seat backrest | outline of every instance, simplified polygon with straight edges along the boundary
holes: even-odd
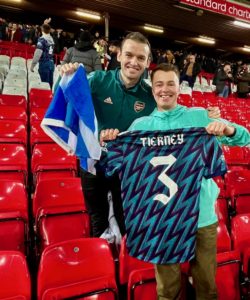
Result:
[[[0,171],[22,171],[27,172],[27,156],[25,147],[23,145],[11,144],[0,144]]]
[[[55,245],[47,247],[43,252],[41,257],[38,274],[38,284],[37,299],[40,300],[59,299],[59,294],[61,299],[79,296],[78,299],[92,295],[109,292],[113,292],[113,297],[108,299],[115,299],[115,295],[117,294],[117,288],[115,280],[115,270],[114,263],[108,243],[104,239],[98,238],[83,238],[59,243]]]
[[[74,211],[86,211],[85,203],[82,190],[80,178],[66,178],[62,179],[55,179],[45,180],[41,181],[37,184],[33,199],[33,212],[34,218],[39,211],[43,208],[51,209],[51,211],[64,212],[66,213],[70,208]]]
[[[1,286],[0,293],[0,299],[14,299],[31,300],[31,283],[30,276],[27,264],[25,258],[23,254],[17,251],[0,251],[0,262],[1,260],[0,269]]]
[[[250,214],[240,214],[242,215],[237,215],[231,219],[231,234],[233,250],[234,249],[238,250],[243,254],[245,250],[246,249],[250,247],[250,242],[249,238],[250,234]]]
[[[238,214],[250,213],[250,184],[249,186],[250,178],[250,170],[244,169],[240,170],[234,170],[230,172],[227,173],[226,178],[226,182],[227,194],[231,199],[231,204]]]
[[[230,300],[228,299],[240,300],[240,284],[239,280],[240,276],[240,255],[238,251],[232,251],[228,252],[222,253],[217,254],[217,267],[216,282],[218,294],[218,299],[221,300]]]
[[[39,121],[41,122],[45,115],[46,111],[46,109],[44,108],[33,108],[32,112],[30,114],[30,123],[32,126],[33,122],[37,122]]]
[[[229,233],[225,223],[221,221],[220,221],[217,228],[217,253],[226,252],[231,250],[231,241]]]
[[[243,147],[233,146],[235,147],[223,146],[223,151],[227,164],[232,165],[242,165],[246,164],[245,157],[244,159],[244,154],[242,148]]]
[[[34,121],[31,123],[30,134],[30,145],[32,150],[34,146],[34,145],[38,143],[51,143],[55,144],[55,143],[43,130],[40,125],[41,121],[41,120],[39,121]]]
[[[49,105],[51,101],[53,96],[51,90],[44,90],[36,88],[31,88],[31,89],[29,92],[30,107],[32,112],[33,107],[40,107],[47,108]]]
[[[76,157],[69,154],[66,151],[56,144],[36,144],[34,147],[32,156],[32,160],[31,165],[33,174],[34,173],[39,171],[52,170],[64,170],[66,169],[77,170],[77,166]]]
[[[4,120],[0,119],[0,142],[3,143],[20,143],[24,145],[28,144],[27,143],[27,129],[25,123],[21,120]]]
[[[0,239],[1,241],[0,246],[0,250],[17,250],[26,253],[26,247],[28,228],[28,209],[27,204],[28,202],[26,192],[24,186],[21,182],[17,182],[5,179],[0,179],[0,199],[1,197],[0,206]]]
[[[128,253],[126,246],[126,237],[123,237],[119,256],[119,278],[120,284],[124,284],[128,282],[130,274],[134,271],[137,270],[148,268],[152,269],[154,268],[153,264],[145,262],[130,256]]]
[[[27,115],[26,111],[23,107],[19,106],[1,106],[0,111],[0,119],[3,120],[20,120],[24,122],[24,124],[27,124]]]
[[[78,178],[70,178],[60,179],[43,180],[39,181],[36,188],[33,201],[33,213],[36,220],[35,222],[36,226],[36,233],[40,243],[39,252],[49,245],[62,241],[84,237],[90,237],[90,228],[89,217],[86,210],[80,179]]]
[[[25,97],[24,96],[16,95],[12,95],[0,94],[0,105],[9,106],[20,106],[27,110],[27,101]]]

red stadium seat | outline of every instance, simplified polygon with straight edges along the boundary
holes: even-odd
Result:
[[[115,270],[114,263],[109,246],[105,240],[98,238],[86,238],[62,242],[51,246],[45,249],[41,257],[38,274],[38,283],[37,300],[65,299],[77,299],[100,300],[112,300],[117,299],[117,288],[115,278]]]
[[[43,143],[47,144],[51,143],[55,144],[55,143],[43,130],[40,125],[41,121],[33,121],[31,125],[30,134],[30,142],[31,150],[33,150],[33,149],[36,144]],[[32,151],[31,152],[32,154]]]
[[[239,115],[237,111],[233,111],[235,112],[224,112],[223,118],[231,122],[238,123],[239,119]]]
[[[27,156],[25,147],[23,145],[11,144],[0,144],[0,179],[9,179],[15,181],[20,181],[25,184],[27,183],[27,176],[28,172],[27,161]]]
[[[239,280],[240,274],[240,253],[237,251],[231,251],[229,252],[221,253],[217,254],[217,267],[216,282],[218,294],[218,300],[241,300],[240,293],[240,284]]]
[[[206,101],[204,97],[202,96],[203,97],[199,97],[192,95],[192,106],[197,107],[205,107],[203,108],[207,107]]]
[[[145,262],[130,256],[126,248],[126,240],[125,236],[122,240],[119,258],[119,281],[121,285],[127,284],[127,288],[128,300],[152,300],[157,299],[156,290],[156,286],[154,266],[153,264]],[[185,293],[183,293],[181,300],[186,300]],[[185,291],[185,282],[186,281],[182,280],[184,286],[183,291]]]
[[[156,299],[156,286],[154,269],[154,265],[150,263],[144,262],[130,256],[128,253],[126,246],[126,239],[125,236],[122,240],[120,252],[119,257],[119,281],[121,285],[127,284],[128,294],[128,300],[132,300],[132,299],[136,300],[143,299],[147,300],[152,299]]]
[[[27,129],[24,122],[20,120],[2,120],[1,118],[0,123],[0,143],[13,143],[27,145]]]
[[[228,204],[228,200],[226,198],[222,198],[220,197],[216,200],[215,205],[215,210],[219,221],[223,222],[227,227],[229,224],[229,217]]]
[[[180,105],[184,105],[190,107],[192,106],[192,99],[190,95],[188,94],[179,94],[178,102]]]
[[[35,219],[36,231],[41,244],[40,249],[43,249],[49,245],[66,240],[84,237],[89,237],[90,231],[89,219],[85,205],[80,179],[78,178],[66,178],[64,179],[57,179],[43,180],[38,183],[35,192],[33,202],[33,214]]]
[[[148,268],[150,269],[154,269],[154,265],[150,263],[145,262],[132,257],[129,255],[126,246],[126,239],[127,238],[123,237],[119,256],[119,278],[120,284],[126,284],[132,271],[140,269],[144,269]]]
[[[45,113],[46,113],[46,109],[44,108],[33,108],[32,112],[30,114],[30,123],[33,124],[33,122],[37,122],[39,121],[41,122],[44,117]]]
[[[234,170],[230,172],[226,175],[226,183],[228,192],[227,193],[230,197],[232,206],[235,210],[237,214],[248,213],[250,213],[250,170],[245,169],[247,170]]]
[[[2,106],[0,109],[0,120],[19,120],[23,122],[25,124],[27,124],[27,116],[26,111],[23,107],[13,106]]]
[[[240,251],[240,252],[243,257],[243,270],[245,274],[249,276],[250,274],[249,270],[250,256],[249,257],[250,251],[250,238],[249,240],[250,232],[250,214],[242,214],[240,215],[236,215],[231,221],[231,233],[232,243],[233,249]]]
[[[18,182],[7,180],[0,179],[0,184],[0,241],[0,250],[17,250],[26,253],[26,245],[28,238],[28,202],[26,192],[24,186],[21,182]]]
[[[27,101],[25,97],[24,96],[16,95],[10,95],[0,94],[0,105],[15,106],[20,106],[27,110]]]
[[[33,108],[48,108],[53,96],[51,90],[45,90],[32,88],[30,91],[29,95],[30,107],[30,111],[33,111]]]
[[[226,196],[226,192],[224,179],[220,176],[216,176],[218,177],[214,177],[213,179],[219,188],[220,190],[219,197],[224,197]]]
[[[221,221],[220,221],[217,228],[217,253],[226,252],[231,250],[231,241],[228,230],[225,223]]]
[[[77,162],[76,157],[69,154],[64,150],[56,144],[36,144],[33,149],[31,165],[33,175],[34,183],[39,182],[39,180],[46,178],[67,177],[75,177],[77,170]]]
[[[31,300],[31,283],[30,276],[27,264],[25,258],[23,254],[17,251],[0,251],[0,276],[1,280],[0,299],[11,300]]]
[[[250,147],[243,147],[244,156],[246,163],[249,169],[250,167]],[[249,124],[249,121],[248,122]]]
[[[223,152],[225,157],[226,162],[228,165],[239,166],[247,166],[247,163],[244,156],[244,151],[242,147],[235,146],[233,147],[225,146],[224,144],[223,148]]]

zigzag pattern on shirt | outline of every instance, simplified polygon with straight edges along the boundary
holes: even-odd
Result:
[[[126,221],[126,225],[129,237],[127,242],[129,250],[132,255],[135,253],[145,260],[153,260],[167,256],[173,259],[179,260],[181,256],[189,256],[193,251],[193,247],[187,247],[187,242],[194,240],[198,215],[197,210],[186,201],[178,205],[178,198],[172,199],[171,207],[167,209],[160,203],[151,203],[153,195],[161,193],[168,194],[168,188],[159,181],[158,177],[164,170],[166,166],[153,167],[149,162],[152,157],[152,147],[147,147],[142,150],[140,147],[132,147],[129,143],[125,150],[127,164],[123,171],[124,181],[125,185],[122,188],[123,195],[129,200],[124,203],[125,214],[127,215]],[[171,174],[171,178],[175,181],[179,178],[178,182],[181,182],[178,194],[182,196],[181,198],[191,200],[197,198],[198,191],[190,192],[194,185],[193,182],[197,181],[197,169],[190,168],[190,161],[198,161],[204,145],[197,139],[190,147],[181,153],[185,153],[180,160],[182,162],[175,166],[174,170]],[[168,149],[157,149],[154,154],[156,156],[177,155],[176,152],[180,152],[178,148],[170,146]],[[156,218],[160,219],[158,224],[151,221]],[[139,228],[135,225],[142,224]],[[168,241],[168,247],[166,247],[166,241]],[[180,146],[185,148],[185,144]],[[157,239],[158,243],[154,243]],[[189,197],[186,196],[189,192]]]
[[[204,129],[182,129],[174,131],[144,132],[146,131],[128,133],[120,137],[118,143],[121,151],[117,150],[115,144],[111,158],[111,165],[115,166],[114,160],[118,161],[120,165],[119,172],[122,182],[121,186],[127,234],[127,245],[129,253],[137,258],[155,263],[177,263],[189,260],[193,257],[194,251],[199,209],[199,197],[202,178],[204,174],[212,175],[215,169],[221,167],[221,149],[215,147],[215,138],[207,135]],[[160,145],[151,141],[158,141],[157,137],[165,136],[167,145]],[[164,165],[164,157],[173,157],[177,158],[170,167],[166,161]],[[171,135],[183,134],[183,138],[175,139],[171,145]],[[162,157],[156,166],[149,162],[155,157]],[[165,198],[159,198],[159,194],[165,195],[167,201],[157,201]]]

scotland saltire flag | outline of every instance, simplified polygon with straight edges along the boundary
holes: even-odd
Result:
[[[101,148],[98,141],[98,130],[96,118],[90,90],[84,67],[80,65],[76,72],[71,75],[64,75],[61,80],[55,94],[42,122],[41,126],[45,133],[49,136],[59,145],[69,153],[78,156],[80,159],[81,167],[90,173],[95,174],[95,162],[100,159],[101,152]]]

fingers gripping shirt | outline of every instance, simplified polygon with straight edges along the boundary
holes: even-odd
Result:
[[[121,180],[121,186],[127,236],[127,246],[130,255],[145,261],[151,262],[156,264],[179,263],[187,261],[194,257],[195,241],[199,211],[199,196],[202,177],[208,178],[221,175],[226,172],[226,166],[219,143],[215,137],[207,134],[204,128],[191,128],[165,131],[136,131],[124,133],[107,145],[107,156],[104,160],[106,174],[110,176],[117,170]]]

